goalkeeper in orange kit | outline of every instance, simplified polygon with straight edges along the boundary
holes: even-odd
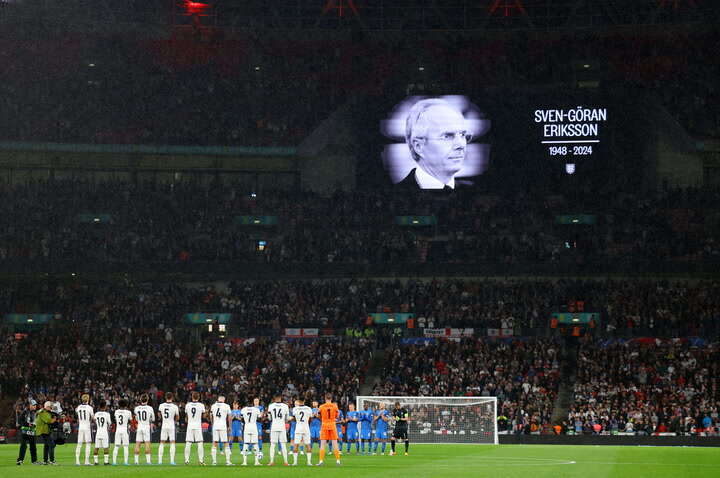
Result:
[[[322,466],[326,452],[326,444],[329,439],[332,443],[332,447],[336,460],[337,465],[340,465],[340,453],[338,447],[338,438],[336,422],[339,412],[337,405],[332,402],[332,394],[325,394],[325,403],[319,407],[319,412],[321,420],[320,445],[319,458],[320,460],[317,466]]]

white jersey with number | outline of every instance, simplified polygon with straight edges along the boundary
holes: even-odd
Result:
[[[93,408],[89,405],[83,404],[76,407],[76,414],[78,421],[78,428],[81,430],[90,430],[94,419]]]
[[[287,404],[283,403],[273,402],[268,408],[268,416],[272,419],[271,426],[271,431],[280,432],[280,431],[285,432],[286,430],[286,422],[289,416],[289,408]]]
[[[140,405],[134,408],[134,414],[135,418],[137,421],[137,429],[145,429],[149,430],[151,425],[155,420],[154,410],[151,406],[147,405]]]
[[[260,415],[260,411],[257,407],[251,406],[242,408],[241,412],[245,425],[244,429],[247,430],[250,428],[257,431],[257,420]]]
[[[187,430],[202,430],[202,416],[205,411],[205,407],[203,403],[197,402],[188,402],[185,407],[185,412],[187,416]]]
[[[98,435],[103,434],[107,436],[109,434],[111,422],[111,417],[109,413],[105,411],[99,411],[94,415],[94,419],[96,427],[96,432]]]
[[[309,423],[312,416],[312,409],[307,406],[299,406],[292,409],[292,414],[296,422],[295,433],[310,433]]]
[[[130,411],[125,409],[115,410],[114,414],[116,426],[116,434],[128,434],[128,425],[132,419],[132,415]]]
[[[162,424],[161,428],[166,430],[175,428],[175,423],[176,419],[179,415],[179,410],[178,406],[174,403],[169,402],[165,402],[160,405],[158,411],[160,416],[162,420]]]
[[[231,412],[230,406],[226,403],[217,402],[211,406],[211,411],[213,426],[213,430],[227,430],[227,420],[228,416]]]

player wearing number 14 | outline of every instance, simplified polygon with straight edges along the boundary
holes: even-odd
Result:
[[[271,420],[271,430],[270,461],[267,466],[272,466],[274,463],[274,458],[276,446],[278,446],[282,454],[285,466],[288,466],[288,461],[287,450],[285,446],[287,439],[286,424],[290,415],[288,404],[282,403],[282,396],[276,396],[273,403],[268,407],[268,413]]]

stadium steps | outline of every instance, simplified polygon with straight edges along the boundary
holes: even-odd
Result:
[[[361,386],[360,389],[359,395],[372,395],[373,388],[376,381],[379,379],[384,367],[386,352],[384,349],[378,349],[373,352],[373,356],[369,367],[368,368]]]
[[[567,419],[568,412],[574,400],[574,388],[577,372],[578,345],[576,341],[572,341],[565,344],[562,350],[562,361],[560,383],[557,396],[554,405],[551,419],[551,423],[556,424],[560,424]]]

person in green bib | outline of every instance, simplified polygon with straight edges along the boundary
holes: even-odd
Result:
[[[50,401],[46,401],[43,408],[37,414],[35,420],[35,427],[36,435],[40,438],[44,445],[43,452],[43,464],[48,465],[56,465],[54,453],[55,443],[49,426],[57,420],[51,412],[54,403]]]

